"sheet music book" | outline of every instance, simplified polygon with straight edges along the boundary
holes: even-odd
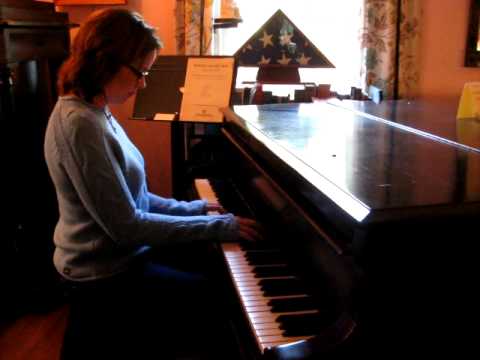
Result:
[[[223,114],[220,109],[229,105],[234,75],[234,57],[188,57],[187,67],[179,120],[181,121],[214,123],[223,122]]]

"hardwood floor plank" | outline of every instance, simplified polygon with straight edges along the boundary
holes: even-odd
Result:
[[[51,312],[44,314],[28,314],[20,318],[0,331],[0,359],[19,360],[52,360],[59,359],[61,347],[68,319],[69,309],[68,304],[63,306]]]

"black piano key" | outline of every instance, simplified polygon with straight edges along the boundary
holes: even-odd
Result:
[[[279,328],[284,330],[284,335],[289,336],[298,336],[292,334],[314,334],[320,332],[322,328],[326,327],[326,321],[325,316],[318,313],[311,313],[313,314],[283,315],[279,315],[276,320],[277,323],[279,323]]]
[[[302,314],[298,314],[280,315],[276,318],[276,322],[280,323],[280,329],[287,329],[291,327],[302,326],[320,326],[323,317],[324,316],[317,312],[316,313]]]
[[[306,289],[304,283],[297,279],[263,279],[259,281],[261,289],[265,296],[277,296],[300,295],[306,293]]]
[[[289,267],[285,266],[270,266],[266,265],[268,266],[256,267],[254,268],[253,273],[254,273],[256,278],[274,277],[277,276],[287,276],[292,275],[292,271]]]
[[[248,241],[240,243],[240,248],[245,251],[265,250],[274,251],[279,251],[278,249],[278,245],[276,245],[273,241],[267,240],[261,240],[263,241],[252,242],[248,242]]]
[[[308,297],[291,298],[279,299],[272,299],[268,301],[268,305],[271,306],[271,311],[274,313],[283,312],[302,311],[313,310],[318,309],[318,305],[313,298],[308,296]]]
[[[309,336],[318,334],[321,330],[322,328],[321,326],[313,325],[314,326],[297,327],[293,327],[289,329],[282,332],[283,337],[284,336]]]
[[[286,263],[286,259],[284,255],[279,251],[246,251],[245,254],[247,260],[250,265],[260,265],[279,264]]]

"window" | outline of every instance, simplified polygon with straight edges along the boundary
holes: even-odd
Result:
[[[300,75],[303,82],[327,83],[332,85],[332,90],[342,94],[350,93],[350,86],[360,87],[360,51],[359,34],[362,20],[360,14],[363,0],[236,0],[243,21],[237,28],[223,29],[217,30],[214,36],[214,53],[220,55],[232,55],[248,40],[259,27],[265,23],[276,10],[280,8],[292,21],[337,68],[329,69],[301,68]],[[237,77],[237,85],[246,80],[255,80],[256,68],[240,68]]]

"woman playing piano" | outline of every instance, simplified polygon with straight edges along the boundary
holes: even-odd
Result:
[[[56,189],[60,216],[54,234],[55,251],[54,260],[55,267],[73,291],[77,306],[72,308],[70,335],[67,331],[67,348],[71,339],[83,344],[72,352],[80,358],[91,358],[92,354],[79,354],[80,348],[89,349],[103,345],[95,350],[94,358],[100,357],[101,349],[105,350],[105,358],[110,358],[115,348],[125,356],[126,344],[135,343],[135,357],[149,352],[148,347],[154,344],[164,359],[177,351],[180,340],[183,348],[193,341],[199,347],[204,346],[208,337],[206,320],[196,339],[192,339],[192,324],[210,309],[214,318],[214,311],[206,298],[203,278],[171,269],[151,261],[153,251],[160,252],[170,244],[215,241],[255,240],[260,237],[255,221],[228,214],[206,215],[207,211],[220,207],[202,200],[187,202],[164,198],[148,192],[143,158],[109,110],[109,104],[121,104],[146,85],[146,77],[162,45],[153,28],[146,24],[140,15],[124,9],[108,9],[91,15],[80,29],[74,40],[71,55],[62,66],[59,76],[59,99],[50,117],[45,140],[45,154],[49,171]],[[156,324],[155,333],[147,340],[148,334],[141,330],[147,318]]]

